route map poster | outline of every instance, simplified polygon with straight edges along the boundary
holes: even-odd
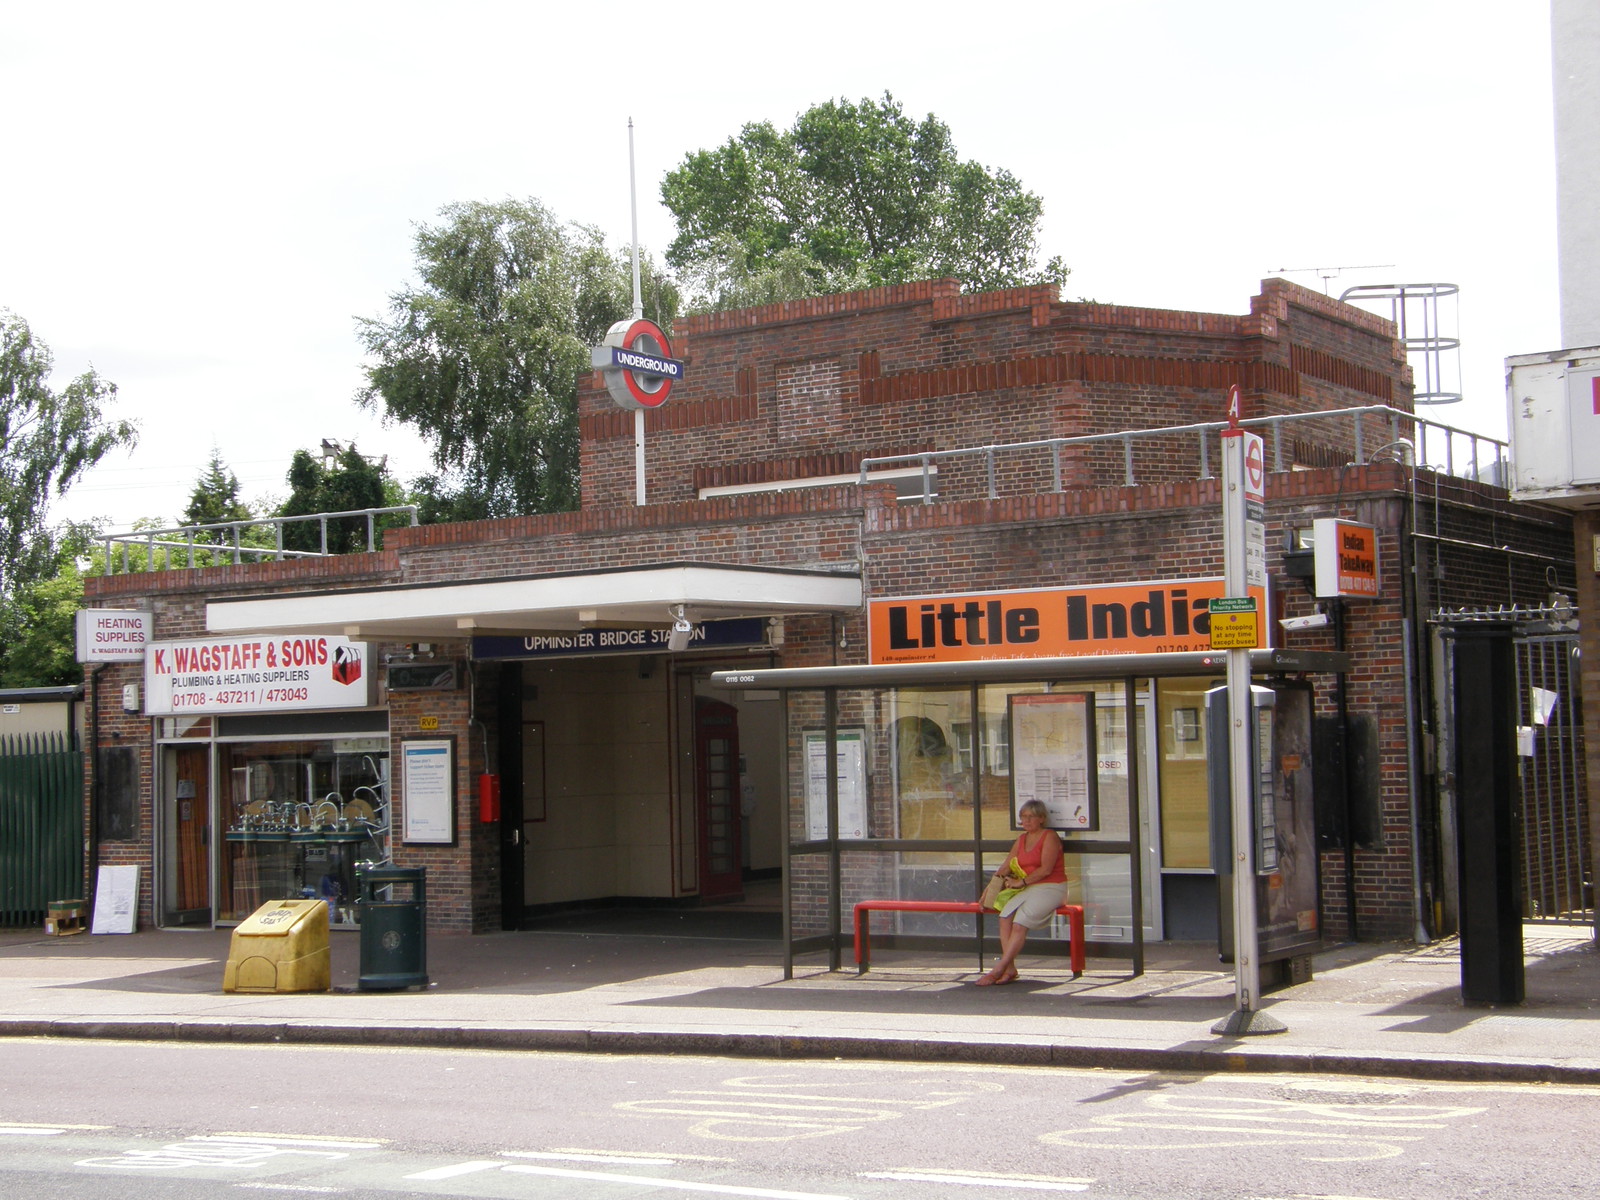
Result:
[[[1094,724],[1095,698],[1092,693],[1015,694],[1008,699],[1012,758],[1013,826],[1021,828],[1018,815],[1023,804],[1036,799],[1044,803],[1049,814],[1047,824],[1054,829],[1066,831],[1093,831],[1099,829],[1098,780]]]
[[[835,759],[837,764],[838,836],[842,839],[861,839],[867,836],[867,813],[865,757],[865,731],[860,728],[841,728],[836,731]],[[828,836],[827,787],[828,760],[826,730],[806,730],[805,735],[805,808],[808,839],[814,841],[826,840]]]

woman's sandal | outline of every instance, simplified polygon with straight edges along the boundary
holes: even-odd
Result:
[[[993,970],[992,970],[975,981],[977,986],[992,986],[1009,980],[998,978]]]

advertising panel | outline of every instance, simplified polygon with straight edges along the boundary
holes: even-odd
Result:
[[[1315,585],[1317,596],[1374,599],[1380,594],[1380,566],[1375,526],[1335,519],[1316,519],[1313,524],[1313,539],[1315,554]]]
[[[76,658],[80,663],[142,660],[150,637],[152,614],[147,610],[83,609],[76,614]]]
[[[371,684],[367,644],[332,635],[269,637],[264,635],[150,643],[145,659],[145,712],[150,715],[193,713],[268,712],[364,707],[370,704]]]
[[[869,659],[874,664],[965,661],[1200,651],[1210,651],[1210,603],[1227,595],[1222,578],[1197,578],[1032,591],[993,592],[874,600],[869,603]],[[1265,590],[1251,587],[1262,611],[1266,610]]]

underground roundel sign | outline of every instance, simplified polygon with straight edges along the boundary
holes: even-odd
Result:
[[[675,381],[683,378],[685,364],[673,358],[670,344],[660,327],[643,317],[618,322],[611,327],[602,344],[592,349],[592,365],[602,371],[611,396],[620,407],[637,410],[658,408],[665,402]]]

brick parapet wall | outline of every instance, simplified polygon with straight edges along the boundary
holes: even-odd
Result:
[[[395,577],[399,559],[394,548],[372,553],[368,553],[207,567],[85,577],[85,598],[91,602],[189,593],[198,595],[241,594],[305,587],[316,584],[335,585],[357,585]],[[405,531],[395,530],[386,535],[387,540]]]
[[[696,496],[710,466],[739,464],[744,480],[780,478],[778,464],[828,458],[846,474],[866,458],[905,453],[906,430],[916,430],[919,449],[941,450],[1189,423],[1210,410],[1219,420],[1226,387],[1236,382],[1245,390],[1246,416],[1343,408],[1382,402],[1410,410],[1411,386],[1404,356],[1389,322],[1285,281],[1268,279],[1245,317],[1059,301],[1048,287],[962,295],[944,280],[693,318],[679,324],[687,373],[664,407],[644,414],[648,496],[676,502]],[[634,489],[633,415],[615,408],[597,375],[584,379],[579,398],[584,509],[625,506]],[[1348,429],[1297,429],[1294,452],[1302,465],[1334,465],[1351,459]],[[1084,451],[1075,465],[1077,487],[1110,482],[1121,466],[1115,454]],[[952,465],[940,492],[969,485]]]

